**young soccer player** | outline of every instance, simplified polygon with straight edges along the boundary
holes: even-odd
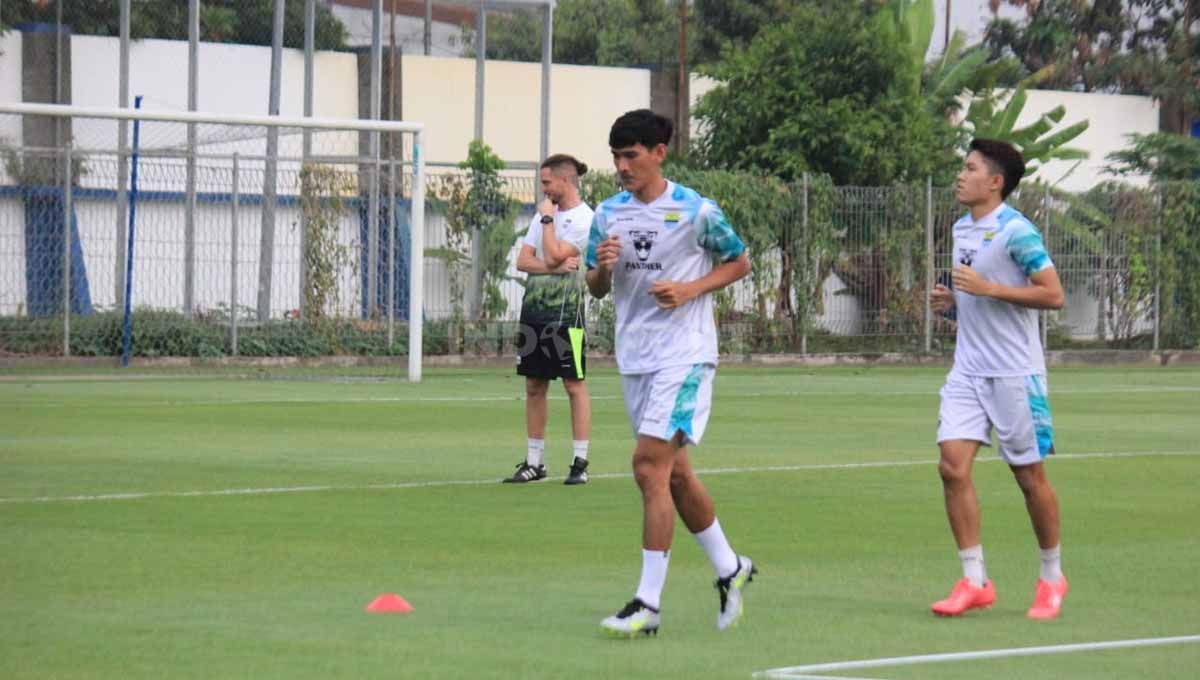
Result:
[[[572,328],[584,329],[584,302],[579,263],[586,247],[593,211],[579,196],[579,177],[587,172],[586,165],[569,155],[556,153],[541,164],[540,179],[544,197],[530,225],[518,256],[517,269],[528,273],[520,317],[521,336],[516,372],[526,378],[526,425],[528,441],[527,454],[511,476],[501,480],[506,483],[530,483],[546,479],[548,474],[544,461],[545,434],[548,420],[547,395],[550,381],[561,378],[570,402],[573,438],[572,464],[564,483],[570,486],[588,482],[590,414],[590,398],[584,380],[586,362],[582,338],[575,344],[570,336]]]
[[[641,577],[634,598],[600,625],[609,634],[632,637],[656,632],[660,624],[660,598],[667,574],[675,511],[708,556],[714,570],[719,598],[717,628],[723,630],[737,622],[743,610],[742,594],[757,570],[749,558],[734,553],[715,515],[712,500],[691,466],[687,445],[700,443],[709,417],[718,348],[711,293],[735,282],[751,270],[745,247],[715,202],[664,178],[661,169],[673,128],[670,120],[645,109],[628,112],[615,121],[608,136],[615,166],[625,191],[604,201],[596,210],[587,251],[587,285],[597,299],[612,292],[616,314],[616,353],[627,411],[637,441],[631,462],[643,502]]]
[[[941,391],[938,434],[940,473],[950,527],[958,547],[964,573],[947,598],[932,604],[934,614],[956,617],[971,609],[991,606],[997,595],[986,573],[980,536],[980,509],[970,471],[980,445],[990,446],[992,429],[996,431],[1000,454],[1009,465],[1023,496],[1041,552],[1041,568],[1028,618],[1051,619],[1057,617],[1069,586],[1060,566],[1059,508],[1056,494],[1046,476],[1043,459],[1054,451],[1052,424],[1047,400],[1046,371],[1036,309],[1060,309],[1064,302],[1063,288],[1039,232],[1027,218],[1004,202],[1026,172],[1021,153],[1005,142],[974,139],[956,183],[958,201],[970,211],[953,226],[953,290],[939,283],[931,293],[931,305],[939,312],[957,311],[957,331],[954,364]]]

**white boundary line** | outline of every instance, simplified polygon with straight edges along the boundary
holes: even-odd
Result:
[[[480,486],[498,484],[497,478],[468,480],[438,480],[361,485],[313,485],[286,487],[261,487],[166,492],[124,492],[92,495],[46,496],[24,498],[14,497],[0,497],[0,504],[33,504],[67,502],[92,502],[171,498],[276,495],[299,493],[356,491],[378,491],[461,486]],[[814,464],[713,468],[695,469],[698,475],[715,475],[834,470],[849,470],[894,467],[931,466],[936,464],[936,460],[906,460],[835,464]],[[1188,451],[1140,452],[1099,452],[1068,454],[1055,454],[1055,459],[1078,459],[1200,456],[1200,450]],[[629,479],[633,473],[602,473],[590,475],[590,479]],[[977,462],[1000,462],[999,456],[977,459]]]
[[[127,407],[167,407],[304,404],[402,403],[479,402],[524,402],[524,396],[519,394],[477,396],[431,396],[329,397],[278,397],[255,399],[242,399],[170,400],[139,402],[135,400],[128,403]],[[744,392],[730,391],[720,396],[725,399],[813,397],[845,396],[850,397],[861,395],[880,396],[937,396],[936,388],[925,389],[881,391],[877,390],[827,390],[760,392]],[[1158,387],[1117,387],[1109,389],[1067,388],[1052,391],[1053,395],[1152,393],[1199,393],[1200,386],[1162,386]],[[78,403],[51,401],[41,403],[24,401],[16,405],[31,408],[80,408]],[[591,401],[607,401],[620,399],[620,395],[591,395]],[[566,397],[558,395],[549,395],[548,399],[566,401]]]
[[[1030,656],[1177,644],[1200,643],[1200,635],[1137,639],[1003,649],[885,658],[827,663],[770,669],[754,673],[752,677],[779,680],[855,680],[850,678],[812,675],[816,673],[873,668],[928,664],[972,660]]]

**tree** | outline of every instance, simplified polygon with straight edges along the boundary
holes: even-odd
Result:
[[[1089,2],[1074,0],[1003,0],[1007,4],[1025,7],[1027,20],[1023,23],[997,17],[989,23],[984,42],[991,48],[993,59],[1009,54],[1019,59],[1030,73],[1045,71],[1047,75],[1042,84],[1049,89],[1091,91],[1112,91],[1120,89],[1120,60],[1123,36],[1130,30],[1131,21],[1124,0],[1096,0]],[[992,11],[997,12],[1002,0],[991,0]]]
[[[645,66],[677,63],[678,0],[559,0],[555,8],[553,32],[553,58],[556,63],[611,66]],[[489,59],[534,62],[541,60],[542,17],[540,12],[529,10],[515,10],[508,12],[489,12],[487,18],[487,55]],[[463,25],[461,35],[469,56],[474,56],[474,26]]]
[[[787,21],[764,28],[748,46],[726,50],[722,59],[705,70],[721,83],[704,97],[694,113],[705,128],[697,148],[709,166],[762,172],[793,180],[805,172],[828,173],[836,184],[878,185],[935,175],[939,182],[949,182],[953,172],[956,133],[945,119],[929,114],[919,92],[920,71],[906,55],[909,48],[895,31],[883,30],[868,6],[835,6],[796,6]]]
[[[992,90],[974,99],[968,111],[966,120],[973,130],[973,136],[1010,142],[1020,149],[1027,165],[1025,174],[1032,174],[1038,170],[1038,164],[1051,160],[1083,160],[1089,157],[1088,151],[1065,146],[1089,128],[1089,121],[1083,120],[1061,129],[1054,129],[1062,120],[1065,115],[1065,108],[1060,105],[1040,116],[1038,120],[1028,126],[1017,128],[1016,123],[1027,101],[1026,86],[1023,82],[1008,97],[1003,107],[997,110],[996,105],[1005,94]]]
[[[695,40],[692,58],[694,64],[714,63],[721,57],[722,49],[744,49],[764,27],[786,20],[796,3],[785,0],[694,0],[695,23]]]
[[[200,7],[200,40],[255,45],[270,45],[272,41],[274,0],[205,0]],[[184,40],[188,38],[188,4],[181,2],[134,2],[131,9],[130,32],[133,39],[151,38]],[[119,3],[115,0],[90,0],[86,2],[63,2],[63,21],[75,34],[119,36]],[[314,41],[317,50],[345,49],[346,28],[323,3],[317,3]],[[28,22],[54,23],[57,19],[55,3],[26,2],[4,3],[4,21],[7,26]],[[296,48],[303,48],[304,16],[304,3],[292,1],[285,5],[284,46]]]
[[[1148,175],[1155,181],[1190,180],[1200,178],[1200,139],[1169,133],[1135,134],[1128,135],[1131,143],[1128,148],[1107,155],[1105,159],[1112,162],[1105,170],[1111,174],[1122,176],[1133,174]]]
[[[996,18],[988,26],[986,41],[995,54],[1011,53],[1021,60],[1030,73],[1050,68],[1043,87],[1154,96],[1163,102],[1167,121],[1176,132],[1183,132],[1187,121],[1200,110],[1200,44],[1190,36],[1200,18],[1200,0],[1097,0],[1089,3],[1076,0],[1003,0],[1007,4],[1026,8],[1025,23]],[[995,13],[1002,0],[990,0]]]

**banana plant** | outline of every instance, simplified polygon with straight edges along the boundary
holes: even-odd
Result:
[[[1027,164],[1027,175],[1034,173],[1042,163],[1052,160],[1086,160],[1090,156],[1086,150],[1065,146],[1089,128],[1089,121],[1084,120],[1060,129],[1055,129],[1065,117],[1065,108],[1061,105],[1043,114],[1032,124],[1018,128],[1016,123],[1027,102],[1027,85],[1031,82],[1036,82],[1039,74],[1035,74],[1017,86],[1002,107],[997,108],[997,95],[993,92],[988,92],[974,99],[968,109],[966,120],[973,130],[974,136],[1010,142],[1021,150]]]

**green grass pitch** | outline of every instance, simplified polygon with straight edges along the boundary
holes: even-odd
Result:
[[[714,413],[703,445],[691,452],[735,549],[754,557],[762,572],[747,592],[745,617],[736,629],[718,634],[711,569],[694,541],[678,523],[658,638],[619,642],[602,636],[597,623],[632,597],[640,567],[640,500],[628,470],[632,443],[616,372],[599,368],[588,378],[593,397],[592,482],[579,488],[560,484],[571,459],[568,411],[561,386],[553,386],[547,460],[553,480],[530,487],[498,484],[524,455],[523,383],[507,369],[429,370],[422,385],[409,385],[397,370],[280,370],[251,377],[200,373],[23,370],[0,375],[0,678],[746,678],[765,669],[846,660],[1200,634],[1200,370],[1192,368],[1059,369],[1048,376],[1059,452],[1047,465],[1062,504],[1064,568],[1073,586],[1059,621],[1036,623],[1024,619],[1037,575],[1037,550],[1018,489],[993,451],[984,449],[976,466],[987,567],[1000,595],[995,608],[947,621],[927,612],[960,574],[942,507],[933,441],[942,368],[813,369],[725,367],[717,372]],[[916,678],[1185,678],[1200,668],[1200,644],[872,669],[829,675],[897,680]],[[415,606],[409,615],[366,614],[364,604],[383,592],[399,593]]]

